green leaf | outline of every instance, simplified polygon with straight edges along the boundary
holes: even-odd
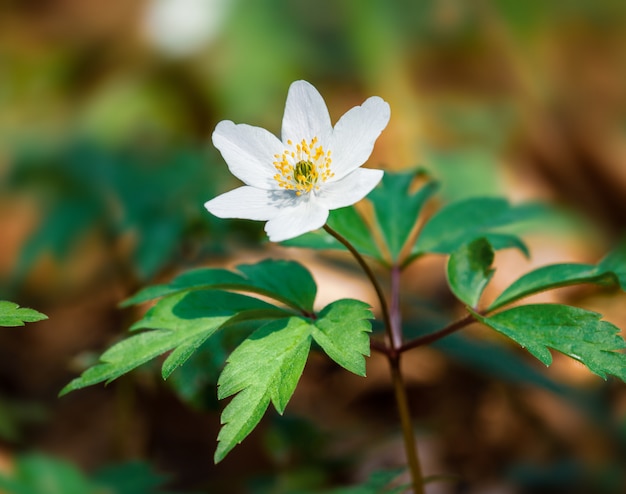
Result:
[[[363,302],[355,300],[343,299],[330,304],[321,311],[312,329],[312,336],[324,351],[337,363],[351,372],[361,376],[365,376],[365,361],[362,355],[369,356],[370,352],[369,339],[367,333],[371,331],[371,325],[369,321],[372,317],[369,305]]]
[[[30,453],[17,456],[14,467],[9,475],[0,472],[0,489],[4,492],[14,494],[147,494],[167,494],[162,488],[168,479],[163,475],[156,473],[148,464],[136,461],[117,465],[107,466],[95,474],[92,478],[88,478],[74,465],[56,458],[39,454]]]
[[[291,305],[312,312],[317,289],[316,283],[308,270],[300,264],[294,261],[268,259],[256,264],[239,265],[236,267],[246,278],[251,288],[256,288],[259,292],[273,296],[278,300],[287,302]]]
[[[286,320],[273,321],[265,325],[255,332],[234,351],[227,360],[227,364],[218,381],[218,398],[222,399],[237,394],[223,411],[221,419],[223,426],[218,436],[218,445],[215,455],[215,463],[221,461],[232,448],[246,437],[259,422],[271,401],[277,411],[282,414],[293,392],[306,363],[311,341],[309,323],[304,319],[293,317]]]
[[[456,297],[470,307],[476,307],[484,289],[495,271],[490,268],[494,258],[494,252],[489,242],[484,238],[479,238],[468,244],[463,245],[451,254],[447,267],[447,277],[450,288]]]
[[[44,456],[40,454],[29,454],[18,457],[13,471],[10,477],[1,472],[0,477],[0,488],[4,492],[15,494],[96,494],[96,489],[77,468],[67,462]]]
[[[168,476],[164,475],[154,470],[152,466],[144,462],[138,461],[130,461],[132,462],[106,466],[96,472],[93,478],[93,482],[97,485],[101,494],[109,493],[114,494],[166,494],[162,487],[170,480]]]
[[[202,268],[185,272],[176,277],[172,282],[168,284],[154,285],[141,289],[138,293],[122,302],[119,306],[126,307],[142,303],[168,295],[194,289],[207,289],[209,288],[222,289],[226,287],[236,287],[243,284],[244,280],[241,275],[225,269],[219,268]]]
[[[143,319],[133,325],[131,329],[144,328],[152,328],[153,330],[140,333],[118,342],[101,355],[99,364],[86,370],[81,376],[73,380],[60,391],[62,395],[74,390],[101,382],[109,382],[150,360],[166,352],[176,348],[164,363],[163,374],[165,378],[178,366],[183,364],[193,351],[222,326],[242,313],[248,311],[258,317],[266,313],[268,317],[288,314],[265,302],[248,296],[215,290],[207,291],[182,292],[164,298],[146,313]]]
[[[476,319],[517,342],[546,365],[551,365],[552,359],[549,347],[582,362],[593,372],[604,378],[609,374],[615,375],[626,382],[626,355],[617,351],[626,348],[626,343],[619,334],[620,329],[608,322],[600,320],[601,314],[569,306],[554,304],[540,304],[516,307],[488,317],[473,313]]]
[[[24,322],[35,322],[48,319],[46,315],[32,309],[26,308],[20,308],[18,304],[8,301],[0,301],[0,326],[10,327],[11,326],[24,326]]]
[[[530,258],[530,253],[527,246],[518,236],[511,234],[487,232],[484,236],[489,242],[495,251],[511,248],[514,248],[520,251],[526,258]]]
[[[384,258],[380,252],[367,225],[354,206],[344,208],[332,210],[326,223],[345,238],[362,254],[370,256],[384,263]],[[282,243],[283,245],[297,247],[317,249],[331,249],[346,250],[343,245],[325,231],[321,229],[314,232],[308,233]]]
[[[617,284],[617,277],[613,272],[604,270],[601,264],[597,266],[586,264],[565,263],[544,266],[527,273],[514,282],[499,295],[489,308],[489,312],[493,310],[532,294],[554,288],[582,283]]]
[[[294,261],[266,259],[256,264],[239,265],[235,268],[240,272],[235,272],[220,268],[204,268],[191,271],[181,274],[168,284],[147,287],[120,304],[124,307],[145,302],[153,299],[188,290],[207,289],[223,289],[249,291],[270,297],[292,307],[306,311],[312,311],[317,289],[314,279],[305,267]]]
[[[358,486],[346,487],[338,488],[327,491],[323,494],[400,494],[406,491],[410,484],[391,486],[390,484],[400,476],[406,470],[403,468],[394,470],[373,472],[363,484]]]
[[[538,217],[545,212],[545,208],[538,204],[525,204],[514,206],[503,198],[474,198],[463,200],[449,204],[436,213],[425,225],[412,251],[412,258],[428,252],[435,253],[449,254],[464,244],[478,238],[500,233],[497,229]],[[508,241],[501,244],[506,247],[523,245],[520,241],[512,242],[512,235],[508,235]],[[496,247],[498,243],[497,238],[492,245]]]
[[[622,290],[626,290],[626,241],[623,241],[620,245],[608,254],[598,263],[598,269],[600,270],[613,272],[616,276]]]
[[[381,228],[384,238],[393,260],[397,259],[417,220],[424,203],[438,190],[439,184],[433,181],[427,182],[415,192],[411,192],[411,186],[416,178],[424,174],[422,170],[405,173],[394,173],[386,172],[380,185],[367,196],[373,205],[377,221]]]
[[[250,335],[230,356],[218,382],[218,399],[236,395],[223,411],[221,420],[224,425],[218,436],[219,442],[214,461],[219,462],[255,428],[271,402],[277,411],[282,414],[293,392],[305,365],[313,338],[330,357],[346,369],[359,375],[365,375],[364,355],[369,355],[369,339],[366,333],[372,330],[369,320],[372,316],[366,303],[354,300],[341,300],[328,304],[315,319],[297,317],[269,322]]]

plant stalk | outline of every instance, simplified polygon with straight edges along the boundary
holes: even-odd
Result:
[[[395,358],[389,358],[395,397],[401,422],[404,443],[409,469],[411,474],[413,494],[424,494],[424,483],[421,471],[421,467],[417,451],[406,390],[400,367],[400,355]]]
[[[477,321],[471,314],[433,333],[427,334],[414,339],[407,342],[397,349],[399,354],[416,347],[423,346],[434,342],[459,330]]]
[[[384,352],[389,362],[395,397],[400,418],[407,460],[411,475],[413,494],[424,494],[424,482],[419,462],[406,390],[400,367],[400,350],[403,344],[402,325],[400,306],[400,281],[401,267],[393,266],[391,272],[391,311],[388,305],[384,293],[373,272],[362,256],[350,242],[340,234],[325,224],[324,229],[346,247],[353,255],[371,282],[378,296],[383,314],[386,334],[386,345]]]
[[[354,257],[369,279],[375,290],[380,303],[384,321],[387,338],[388,347],[393,350],[395,348],[393,344],[392,326],[390,313],[383,290],[373,272],[365,260],[352,244],[344,237],[326,224],[322,228],[346,247]]]

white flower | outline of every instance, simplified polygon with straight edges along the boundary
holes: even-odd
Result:
[[[351,205],[363,198],[376,186],[383,176],[382,170],[360,168],[369,157],[376,140],[389,121],[390,113],[389,105],[379,97],[372,97],[345,113],[333,128],[325,102],[317,90],[308,82],[296,81],[289,88],[282,124],[282,141],[264,129],[243,124],[236,125],[231,121],[223,121],[218,124],[212,136],[213,143],[221,153],[231,172],[247,185],[223,194],[209,201],[205,205],[209,212],[221,218],[235,218],[266,221],[265,230],[272,241],[283,241],[320,228],[326,223],[329,211]]]

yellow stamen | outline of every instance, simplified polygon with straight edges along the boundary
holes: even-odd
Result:
[[[292,141],[288,139],[287,143],[292,149],[288,149],[279,155],[273,155],[276,159],[273,164],[278,173],[273,177],[281,188],[288,190],[294,190],[297,196],[319,189],[318,181],[324,182],[335,175],[331,171],[331,164],[330,151],[325,152],[321,145],[317,145],[319,139],[315,137],[308,142],[304,139],[294,147]]]

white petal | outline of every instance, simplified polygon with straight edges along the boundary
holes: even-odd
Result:
[[[234,218],[256,220],[268,220],[276,217],[283,213],[286,208],[293,208],[294,204],[293,194],[289,192],[273,191],[263,190],[248,186],[243,186],[220,195],[213,199],[205,203],[205,208],[211,213],[220,218]]]
[[[284,213],[272,219],[266,223],[265,229],[271,241],[278,242],[296,237],[303,234],[320,228],[325,224],[328,217],[328,210],[321,206],[318,201],[309,199],[301,201],[298,205]]]
[[[371,97],[360,106],[354,107],[343,115],[334,128],[329,147],[332,151],[332,170],[335,174],[334,180],[338,180],[365,163],[371,154],[375,141],[388,123],[390,116],[390,106],[379,97]]]
[[[276,173],[273,162],[277,159],[273,156],[284,151],[281,141],[265,129],[244,124],[235,124],[231,121],[221,121],[213,132],[212,139],[214,145],[220,151],[232,174],[248,185],[266,189],[274,189],[279,187],[273,177]]]
[[[316,136],[322,145],[326,144],[332,131],[332,125],[327,107],[322,97],[315,87],[305,81],[297,81],[291,84],[288,93],[282,125],[281,138],[285,144],[289,139],[295,144],[301,142],[303,138],[309,141]]]
[[[383,176],[383,171],[374,169],[358,168],[351,173],[340,180],[332,183],[323,184],[317,198],[322,205],[330,210],[341,208],[354,204],[366,196],[379,183]]]

